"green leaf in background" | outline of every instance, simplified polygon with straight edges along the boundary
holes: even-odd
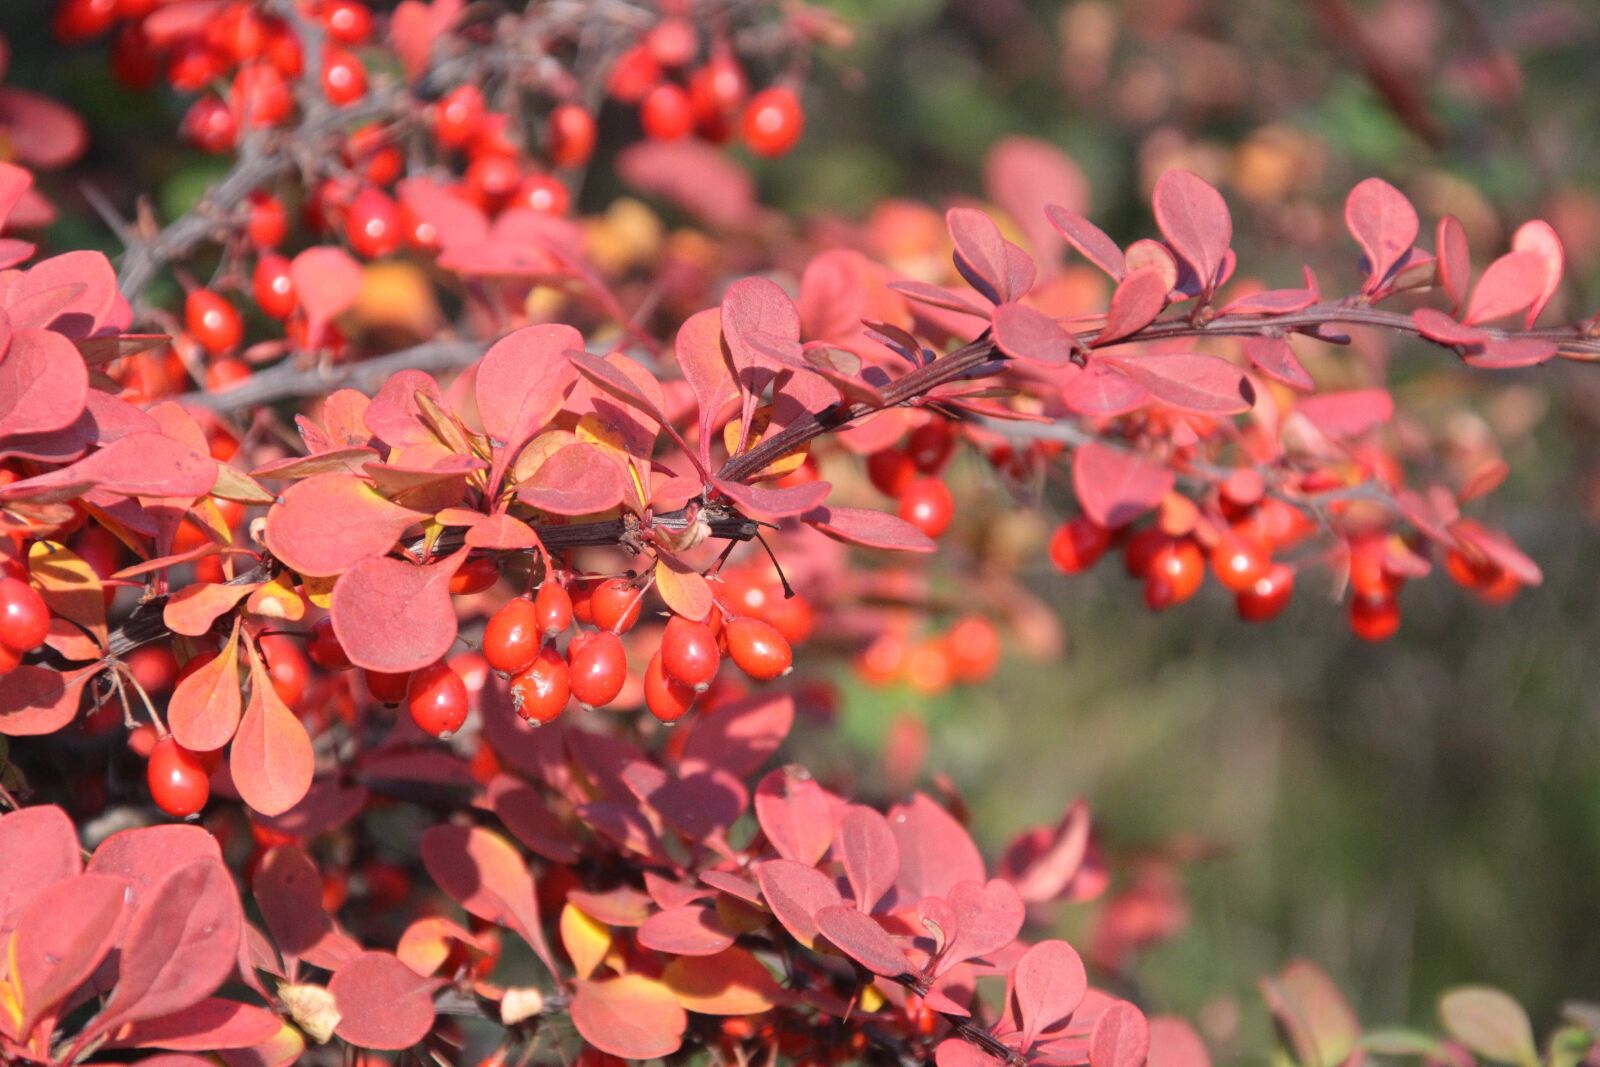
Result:
[[[1524,1010],[1513,998],[1497,989],[1484,986],[1465,986],[1451,990],[1440,997],[1439,1010],[1442,1023],[1451,1036],[1482,1058],[1529,1067],[1538,1063],[1538,1053],[1530,1022]]]

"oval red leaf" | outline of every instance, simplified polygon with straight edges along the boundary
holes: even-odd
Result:
[[[1374,177],[1360,182],[1351,191],[1344,206],[1344,217],[1347,228],[1364,252],[1368,267],[1368,277],[1363,292],[1374,292],[1412,248],[1418,234],[1419,220],[1414,207],[1400,191],[1381,179]]]
[[[432,993],[439,982],[419,975],[394,955],[386,952],[370,951],[357,956],[336,971],[327,986],[341,1014],[335,1032],[341,1039],[359,1047],[383,1050],[402,1050],[420,1042],[432,1027],[435,1017]]]
[[[1012,989],[1025,1047],[1037,1036],[1061,1025],[1078,1007],[1087,992],[1087,980],[1084,966],[1078,953],[1064,940],[1047,940],[1032,946],[1018,961],[1012,974]]]
[[[1171,169],[1162,174],[1153,192],[1153,209],[1158,226],[1169,244],[1191,267],[1206,293],[1218,284],[1232,235],[1231,217],[1225,201],[1215,188],[1194,174],[1180,169]]]
[[[1092,442],[1079,448],[1074,454],[1072,468],[1074,486],[1079,502],[1091,519],[1108,529],[1124,526],[1156,507],[1175,485],[1175,475],[1170,468],[1145,459],[1136,453],[1097,442]]]
[[[441,561],[421,566],[385,557],[367,558],[350,567],[335,583],[331,600],[331,613],[334,632],[352,663],[364,668],[389,673],[405,673],[431,664],[448,652],[457,632],[457,618],[449,593],[449,581],[466,558],[466,548]]]
[[[679,1049],[688,1023],[687,1014],[670,991],[659,982],[640,975],[626,975],[606,981],[577,981],[569,1010],[573,1024],[585,1041],[604,1052],[629,1059],[653,1059],[670,1055]]]

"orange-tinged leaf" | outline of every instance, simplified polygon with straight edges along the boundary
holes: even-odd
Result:
[[[569,1010],[574,1026],[588,1043],[604,1052],[630,1059],[652,1059],[670,1055],[681,1047],[683,1034],[688,1022],[686,1014],[671,990],[661,983],[642,975],[627,975],[604,981],[578,981]]]
[[[218,618],[230,611],[242,600],[258,588],[259,583],[221,584],[210,582],[197,582],[181,589],[171,595],[163,609],[163,622],[173,632],[188,636],[200,636],[207,633]]]
[[[686,1010],[709,1015],[744,1015],[767,1011],[785,999],[785,993],[771,974],[748,950],[733,947],[711,956],[681,957],[669,963],[662,974],[662,981]]]
[[[314,755],[311,740],[304,726],[276,693],[265,668],[252,643],[248,645],[252,692],[230,749],[230,767],[234,783],[242,799],[254,810],[269,816],[285,812],[304,797],[314,778]]]
[[[354,475],[331,473],[314,476],[289,487],[267,516],[265,535],[267,546],[285,564],[302,575],[330,576],[339,574],[361,560],[386,554],[406,528],[424,521],[427,516],[390,502]]]
[[[0,685],[0,735],[17,736],[32,736],[52,733],[68,724],[76,716],[84,687],[101,669],[97,663],[67,674],[51,667],[25,664],[15,668],[4,677],[4,685]]]
[[[657,589],[668,607],[677,614],[696,621],[704,620],[713,607],[713,595],[710,587],[702,575],[675,558],[662,554],[658,560],[654,571]]]
[[[532,878],[518,851],[504,838],[488,830],[441,824],[426,830],[421,839],[421,855],[425,868],[442,890],[471,914],[488,921],[505,925],[519,933],[555,974],[554,962],[542,933]]]
[[[563,908],[559,920],[559,930],[563,945],[572,961],[578,978],[588,980],[604,959],[612,944],[610,929],[569,901]]]
[[[219,749],[232,739],[239,726],[242,710],[238,671],[239,621],[236,617],[229,639],[219,654],[178,683],[168,706],[168,725],[179,745],[191,751],[202,752]]]
[[[1361,1033],[1360,1023],[1348,1002],[1327,975],[1308,961],[1294,960],[1276,975],[1262,978],[1259,983],[1264,999],[1288,1040],[1296,1061],[1304,1067],[1336,1067],[1344,1062],[1354,1049]]]

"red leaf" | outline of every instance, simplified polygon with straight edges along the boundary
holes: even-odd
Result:
[[[1344,214],[1346,226],[1365,254],[1369,275],[1362,291],[1369,293],[1375,291],[1412,248],[1418,234],[1419,222],[1415,209],[1404,195],[1387,182],[1375,177],[1362,181],[1353,188],[1346,200]]]
[[[568,352],[568,359],[583,376],[605,393],[646,415],[657,424],[665,426],[669,422],[663,410],[663,400],[659,385],[636,363],[617,353],[603,359],[583,351],[573,350]]]
[[[265,530],[266,544],[278,558],[297,573],[313,576],[339,575],[361,560],[384,555],[407,528],[427,518],[424,514],[394,504],[353,475],[332,473],[316,475],[289,487],[268,514]]]
[[[815,916],[822,908],[844,904],[834,879],[811,866],[788,859],[776,859],[761,863],[756,872],[763,900],[789,933],[808,948],[813,947],[819,930]]]
[[[1452,215],[1445,215],[1438,221],[1436,235],[1436,272],[1439,285],[1457,308],[1465,300],[1471,280],[1471,267],[1470,252],[1466,232],[1460,221]]]
[[[490,781],[488,789],[488,805],[502,822],[522,844],[538,855],[558,864],[569,865],[576,863],[580,855],[562,820],[552,812],[535,788],[510,775],[500,775]]]
[[[13,668],[5,677],[5,685],[0,687],[0,735],[17,736],[33,736],[53,733],[70,723],[76,716],[84,687],[100,669],[97,664],[68,674],[54,668],[27,664]]]
[[[18,920],[9,946],[9,981],[14,988],[22,1014],[16,1033],[25,1039],[40,1020],[55,1015],[67,997],[93,974],[122,932],[128,880],[114,875],[80,874],[55,884],[48,893],[37,895]]]
[[[436,436],[423,417],[418,395],[427,395],[440,409],[449,407],[437,382],[431,375],[419,370],[406,369],[388,378],[375,396],[360,409],[360,421],[365,430],[393,447],[437,442]],[[351,443],[367,444],[364,436],[361,441]],[[325,408],[333,403],[331,396]]]
[[[1132,1003],[1119,1000],[1110,1005],[1095,1022],[1090,1039],[1089,1059],[1090,1067],[1141,1067],[1145,1062],[1149,1048],[1149,1027],[1143,1015]]]
[[[1243,347],[1244,354],[1251,364],[1269,377],[1295,389],[1308,392],[1315,389],[1315,382],[1300,362],[1288,340],[1281,337],[1253,337],[1246,340]]]
[[[0,338],[0,437],[60,430],[72,424],[84,409],[88,391],[88,373],[83,359],[70,342],[60,334],[38,329],[19,329],[10,334],[9,347]]]
[[[1061,389],[1061,398],[1067,409],[1077,414],[1107,416],[1125,414],[1138,410],[1150,401],[1150,393],[1142,385],[1100,360],[1093,360],[1085,367],[1068,377]]]
[[[489,236],[489,224],[482,210],[446,186],[424,177],[402,179],[396,186],[397,197],[404,211],[419,223],[427,224],[436,232],[441,246],[447,248],[480,243]],[[401,22],[398,12],[391,21],[392,26]]]
[[[239,624],[236,618],[228,641],[219,654],[179,682],[170,699],[168,709],[168,724],[179,745],[191,751],[206,752],[220,749],[232,739],[239,725],[242,709],[238,672],[238,646]]]
[[[1003,1062],[960,1037],[945,1038],[935,1049],[935,1059],[937,1067],[994,1067]]]
[[[1302,310],[1318,301],[1321,296],[1317,278],[1307,265],[1303,269],[1307,287],[1299,289],[1266,290],[1249,294],[1233,301],[1220,310],[1219,315],[1253,314],[1273,316],[1287,314]]]
[[[734,937],[718,918],[715,907],[702,904],[690,904],[658,912],[637,929],[636,939],[642,947],[676,956],[712,956],[734,944]]]
[[[1542,290],[1529,309],[1525,321],[1525,326],[1531,329],[1538,317],[1559,288],[1565,268],[1565,252],[1559,237],[1551,226],[1542,220],[1532,220],[1517,228],[1512,241],[1512,249],[1516,252],[1530,252],[1538,255],[1544,263],[1545,279]]]
[[[1472,548],[1524,585],[1535,586],[1542,584],[1543,578],[1542,572],[1538,565],[1518,548],[1506,534],[1480,525],[1474,522],[1459,522],[1450,531],[1459,540]]]
[[[495,472],[502,471],[529,440],[554,417],[578,375],[565,353],[583,350],[583,337],[567,324],[533,325],[513,332],[492,345],[478,365],[474,386],[476,402],[485,433],[500,442],[496,457]]]
[[[297,300],[306,315],[306,342],[308,349],[320,348],[327,325],[354,305],[361,289],[363,275],[361,266],[341,248],[334,246],[319,246],[306,249],[295,256],[291,263],[290,274]]]
[[[845,905],[832,905],[819,909],[814,917],[820,932],[837,948],[873,973],[892,978],[908,972],[912,969],[904,953],[879,923],[867,914]]]
[[[603,1052],[629,1059],[646,1060],[668,1056],[680,1049],[688,1021],[687,1015],[672,993],[659,982],[641,975],[634,974],[604,981],[577,981],[569,1010],[573,1024],[586,1042]]]
[[[1146,1067],[1211,1067],[1211,1059],[1203,1041],[1187,1022],[1175,1016],[1151,1016],[1148,1021],[1149,1048],[1146,1059]]]
[[[1214,415],[1238,414],[1249,410],[1254,404],[1254,392],[1248,381],[1233,364],[1219,357],[1194,353],[1162,353],[1134,357],[1107,355],[1101,357],[1144,387],[1159,401],[1184,411]]]
[[[11,484],[0,490],[0,497],[12,496],[44,501],[62,501],[78,496],[90,489],[125,496],[158,496],[191,499],[207,494],[216,482],[217,462],[160,433],[143,432],[118,439],[72,465]]]
[[[305,727],[278,695],[253,643],[246,644],[250,662],[250,697],[229,750],[229,766],[233,782],[244,802],[260,813],[271,816],[289,810],[305,796],[314,778],[314,752]]]
[[[846,811],[836,835],[835,848],[840,857],[853,893],[856,906],[864,912],[871,912],[893,885],[899,868],[898,845],[885,817],[870,808],[852,804]]]
[[[1027,305],[1016,303],[1005,303],[995,309],[993,317],[994,340],[998,347],[1011,357],[1049,366],[1060,366],[1070,363],[1077,346],[1075,339],[1051,317]]]
[[[1045,213],[1050,224],[1085,258],[1116,280],[1124,275],[1126,268],[1123,252],[1111,238],[1085,218],[1064,208],[1052,204],[1046,206]]]
[[[1015,887],[1003,879],[993,879],[984,884],[974,881],[961,881],[951,888],[946,901],[954,917],[954,931],[946,931],[948,943],[938,963],[937,974],[943,974],[960,962],[978,957],[991,957],[1014,942],[1026,917],[1025,906]]]
[[[742,226],[753,220],[758,210],[755,182],[728,154],[700,141],[686,139],[677,141],[641,141],[626,148],[617,156],[616,171],[623,181],[644,193],[662,198],[714,227],[729,228]]]
[[[815,782],[801,767],[786,767],[769,773],[758,785],[754,797],[757,820],[769,842],[781,857],[814,866],[827,851],[841,815],[842,802]]]
[[[698,447],[702,464],[709,467],[711,442],[718,419],[722,412],[739,397],[740,393],[722,346],[721,309],[704,309],[689,317],[678,330],[675,343],[676,362],[695,397],[698,408]]]
[[[316,966],[334,969],[360,951],[336,930],[333,920],[323,908],[322,877],[311,859],[296,846],[284,845],[270,849],[258,864],[252,882],[252,893],[274,943],[288,965],[302,958]]]
[[[727,497],[748,517],[765,521],[775,521],[799,515],[817,508],[832,490],[831,483],[820,481],[782,488],[747,485],[722,479],[715,479],[714,484],[717,490]]]
[[[1513,369],[1539,365],[1555,357],[1558,351],[1557,343],[1533,338],[1514,338],[1516,339],[1492,340],[1485,343],[1480,350],[1465,352],[1462,360],[1470,366],[1489,369]]]
[[[1385,389],[1365,389],[1325,393],[1301,400],[1295,410],[1306,417],[1322,432],[1331,437],[1340,438],[1357,436],[1389,420],[1394,414],[1393,398]]]
[[[1090,839],[1090,813],[1087,805],[1080,799],[1069,806],[1062,819],[1056,826],[1021,835],[1012,842],[1002,862],[1001,870],[1010,880],[1021,898],[1028,903],[1043,903],[1055,899],[1063,893],[1083,866]]]
[[[517,495],[520,500],[540,510],[560,515],[582,515],[607,511],[622,503],[626,491],[622,472],[613,456],[595,444],[580,442],[565,446],[545,460],[528,479],[518,485]]]
[[[331,613],[334,632],[352,663],[366,669],[389,673],[405,673],[429,665],[448,653],[457,633],[457,618],[449,593],[449,581],[467,557],[466,548],[443,560],[420,566],[387,557],[370,557],[357,563],[337,578],[331,598]]]
[[[1114,290],[1104,326],[1092,343],[1097,346],[1105,345],[1138,332],[1155,319],[1165,305],[1169,287],[1160,269],[1146,267],[1126,274]]]
[[[1441,311],[1431,308],[1420,308],[1412,312],[1413,322],[1423,337],[1441,344],[1453,346],[1463,346],[1478,345],[1489,339],[1489,335],[1484,331],[1463,324]]]
[[[109,1026],[172,1015],[205,999],[225,981],[235,966],[243,921],[242,909],[228,870],[215,858],[200,858],[178,867],[141,900],[122,945],[117,985],[102,1014],[102,1025]]]
[[[420,1042],[433,1026],[435,1015],[432,995],[438,981],[420,976],[390,952],[369,951],[359,955],[338,969],[327,985],[341,1016],[334,1032],[342,1039],[363,1049],[402,1050]]]
[[[801,515],[803,521],[836,540],[872,548],[917,552],[933,552],[937,545],[916,527],[892,514],[869,509],[829,506],[822,506]]]
[[[216,838],[200,826],[177,823],[122,830],[105,839],[96,849],[88,865],[90,872],[120,875],[130,880],[131,906],[137,911],[157,899],[159,886],[175,870],[195,860],[222,861],[222,854]]]
[[[1147,460],[1136,453],[1097,442],[1091,442],[1079,448],[1074,454],[1072,467],[1074,488],[1080,503],[1090,518],[1108,529],[1124,526],[1156,507],[1175,485],[1175,476],[1170,468]]]
[[[15,158],[20,162],[44,169],[56,169],[72,162],[83,153],[88,137],[86,127],[79,116],[56,101],[31,91],[10,87],[0,88],[0,128],[5,129],[7,138],[14,146]]]
[[[793,725],[795,711],[793,698],[789,695],[758,691],[738,699],[719,703],[693,720],[691,730],[682,749],[679,772],[686,775],[702,771],[719,770],[742,779],[761,766],[779,747]]]
[[[1209,292],[1219,281],[1232,236],[1231,218],[1226,203],[1217,190],[1196,175],[1181,169],[1167,170],[1158,180],[1153,195],[1153,209],[1158,226],[1169,244],[1189,265],[1199,280],[1203,291]]]
[[[985,874],[982,858],[967,832],[950,814],[924,794],[918,793],[907,803],[896,806],[887,814],[900,850],[900,869],[896,880],[897,900],[914,901],[930,896],[945,897],[956,884],[963,881],[984,882]]]
[[[198,637],[208,633],[217,619],[231,611],[243,599],[258,588],[260,583],[221,584],[210,582],[198,582],[185,587],[172,594],[163,608],[163,621],[169,630],[179,634]]]
[[[1475,325],[1507,316],[1530,306],[1542,296],[1547,275],[1547,261],[1543,253],[1532,251],[1515,251],[1496,259],[1485,271],[1474,291],[1463,319],[1466,324]]]
[[[984,166],[984,185],[989,200],[1001,207],[1023,232],[1034,255],[1053,266],[1059,259],[1061,242],[1045,213],[1049,205],[1066,204],[1079,211],[1087,210],[1090,197],[1089,185],[1080,167],[1060,149],[1044,140],[1020,136],[1004,137],[990,147]]]
[[[541,929],[532,878],[516,850],[501,836],[483,829],[440,824],[425,831],[420,841],[423,864],[437,885],[470,914],[512,928],[526,940],[553,973],[557,973]]]
[[[733,282],[721,301],[721,328],[741,387],[747,394],[756,390],[755,383],[746,379],[751,367],[777,371],[785,365],[771,353],[799,344],[800,322],[798,311],[786,293],[775,283],[766,278],[752,277]]]
[[[1064,940],[1047,940],[1034,945],[1017,962],[1011,979],[1017,1014],[1021,1025],[1023,1047],[1030,1046],[1037,1035],[1058,1027],[1076,1010],[1087,992],[1087,981],[1083,964],[1077,952]]]
[[[222,998],[209,997],[170,1015],[136,1023],[105,1047],[131,1047],[203,1052],[225,1049],[249,1048],[273,1038],[284,1025],[277,1015],[262,1008]],[[153,1061],[141,1060],[141,1067]],[[210,1063],[202,1059],[196,1063]]]
[[[896,280],[888,283],[888,288],[904,295],[917,302],[983,319],[990,318],[990,312],[960,293],[938,286],[914,280]]]
[[[0,864],[0,943],[7,942],[15,920],[27,904],[46,888],[80,873],[82,869],[80,849],[72,823],[63,810],[54,806],[37,806],[18,809],[0,817],[0,855],[7,857],[7,862]]]

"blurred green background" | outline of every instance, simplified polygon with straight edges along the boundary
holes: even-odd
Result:
[[[1489,511],[1545,569],[1547,583],[1504,608],[1486,607],[1441,579],[1406,590],[1401,636],[1380,647],[1356,641],[1323,582],[1308,578],[1288,613],[1274,625],[1247,629],[1214,587],[1178,610],[1152,617],[1112,559],[1091,576],[1066,580],[1039,560],[1024,577],[1060,614],[1069,646],[1058,662],[1008,661],[990,684],[931,699],[845,680],[844,732],[865,769],[890,716],[912,708],[930,722],[929,766],[947,771],[972,806],[979,838],[992,853],[1016,830],[1055,819],[1073,796],[1087,796],[1114,857],[1183,837],[1215,843],[1215,854],[1181,868],[1192,907],[1186,929],[1148,953],[1135,970],[1150,1007],[1196,1015],[1224,1048],[1262,1050],[1265,1022],[1252,983],[1296,954],[1316,959],[1349,993],[1366,1023],[1430,1022],[1438,992],[1463,980],[1498,984],[1525,1002],[1542,1031],[1566,998],[1600,999],[1600,497],[1596,487],[1600,376],[1563,366],[1496,378],[1450,369],[1439,356],[1400,346],[1400,376],[1425,409],[1448,370],[1471,426],[1503,436],[1514,475]],[[771,201],[795,211],[861,215],[886,196],[981,196],[984,152],[1001,135],[1029,133],[1066,149],[1090,179],[1093,217],[1122,241],[1149,232],[1145,191],[1163,165],[1182,162],[1220,183],[1234,205],[1241,261],[1283,285],[1309,260],[1331,288],[1353,279],[1354,252],[1337,221],[1344,190],[1373,173],[1406,189],[1429,219],[1448,209],[1467,221],[1480,264],[1505,243],[1508,222],[1542,213],[1567,237],[1574,278],[1562,300],[1569,315],[1592,313],[1600,236],[1600,9],[1587,0],[1127,0],[831,0],[857,43],[819,56],[807,90],[810,127],[802,151],[758,169]],[[46,42],[42,0],[2,0],[0,26],[15,51],[8,82],[50,90],[82,107],[102,132],[86,170],[118,168],[146,124],[171,125],[172,107],[109,89],[94,49],[64,60]],[[184,201],[216,165],[189,157],[145,161],[170,201]],[[111,244],[103,230],[69,214],[60,242]],[[1064,930],[1083,931],[1093,909],[1070,909]]]

